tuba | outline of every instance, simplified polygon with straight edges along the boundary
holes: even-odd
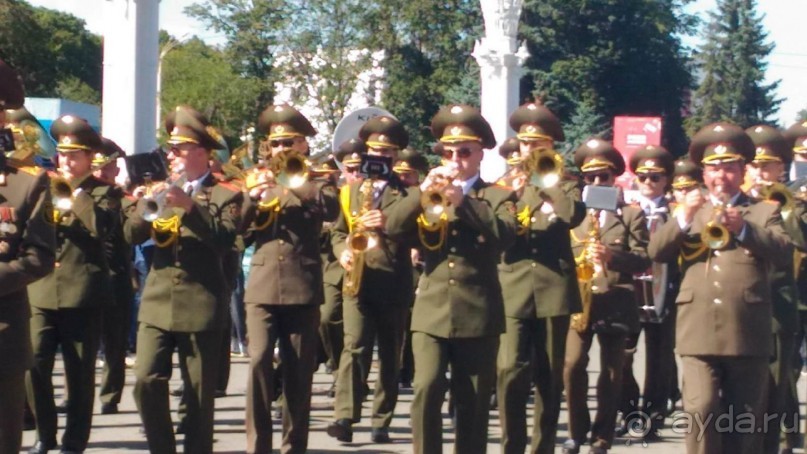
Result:
[[[576,259],[576,270],[582,302],[582,311],[571,315],[570,327],[579,333],[585,333],[588,329],[593,301],[593,294],[595,287],[593,284],[594,279],[605,275],[605,270],[603,265],[589,256],[587,249],[590,244],[600,242],[599,210],[589,210],[589,224],[586,239],[582,241],[583,245],[583,252]]]
[[[343,282],[343,294],[350,296],[354,296],[358,295],[363,277],[365,253],[378,245],[378,238],[375,233],[367,229],[360,222],[356,222],[351,227],[351,232],[347,238],[347,248],[352,252],[353,258],[353,263],[351,268],[345,271]],[[360,209],[357,216],[360,217],[371,210],[373,198],[373,180],[368,178],[361,183],[359,190],[360,204]]]
[[[564,170],[564,165],[562,156],[554,150],[545,147],[541,147],[534,150],[525,157],[523,164],[524,170],[529,176],[529,183],[539,188],[546,188],[555,186],[561,180]]]

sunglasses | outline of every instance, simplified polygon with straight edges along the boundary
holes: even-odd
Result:
[[[592,173],[583,175],[583,179],[584,179],[586,183],[591,184],[598,180],[602,183],[605,183],[611,180],[611,173],[607,172],[602,172],[600,173]]]
[[[662,176],[658,174],[653,174],[649,175],[638,175],[637,178],[640,183],[644,183],[648,180],[649,180],[654,183],[658,183],[661,180]]]
[[[288,139],[284,140],[274,140],[270,141],[270,145],[272,148],[276,148],[280,147],[289,148],[293,146],[294,144],[294,140],[292,139]]]
[[[359,166],[345,166],[344,168],[344,172],[349,173],[354,173],[359,171]]]
[[[455,153],[460,158],[467,158],[471,156],[473,150],[463,147],[455,150],[445,149],[442,154],[444,159],[450,159]]]

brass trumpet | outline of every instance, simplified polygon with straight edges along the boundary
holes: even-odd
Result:
[[[539,188],[546,188],[555,186],[561,180],[564,169],[564,164],[562,156],[554,150],[545,147],[541,147],[534,150],[525,157],[523,164],[524,171],[529,175],[529,183]]]
[[[73,188],[67,178],[60,174],[50,178],[50,186],[54,211],[58,213],[66,213],[72,211],[73,201]]]
[[[153,222],[159,218],[163,211],[165,206],[165,197],[169,188],[173,186],[177,187],[181,187],[187,182],[187,178],[184,172],[177,177],[177,179],[158,192],[154,192],[154,187],[158,184],[163,182],[154,183],[147,179],[146,184],[146,192],[143,196],[146,202],[142,216],[143,219],[148,222]]]
[[[450,203],[443,193],[444,189],[457,177],[459,170],[456,166],[447,165],[444,167],[449,167],[450,172],[446,175],[439,174],[432,177],[433,182],[427,190],[423,191],[420,199],[423,210],[424,218],[428,221],[433,224],[438,222],[448,210]]]
[[[700,236],[703,243],[707,245],[710,249],[719,250],[725,248],[729,243],[730,237],[730,233],[724,224],[722,220],[725,210],[728,206],[726,201],[722,200],[714,205],[713,217],[706,225],[701,232]]]
[[[282,153],[272,158],[267,165],[260,165],[244,170],[246,174],[244,178],[246,189],[250,190],[275,184],[275,183],[290,189],[296,189],[300,187],[309,179],[310,173],[310,164],[307,158],[301,154],[293,152],[291,153]],[[270,177],[267,171],[272,171],[272,176]]]
[[[779,203],[782,214],[791,212],[795,206],[795,198],[792,192],[782,183],[775,183],[762,185],[759,189],[759,193],[762,198],[769,201],[774,201]]]

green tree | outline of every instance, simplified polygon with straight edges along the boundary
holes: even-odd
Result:
[[[212,124],[216,125],[231,145],[236,145],[243,128],[255,119],[251,111],[253,101],[262,88],[263,83],[255,78],[241,76],[231,65],[226,53],[207,45],[196,37],[178,46],[164,57],[162,67],[161,107],[163,116],[177,105],[186,103],[208,116]]]
[[[84,22],[72,15],[44,8],[35,8],[21,0],[0,0],[0,57],[15,68],[22,76],[28,97],[62,97],[81,102],[98,103],[100,99],[102,68],[101,41],[99,37],[86,30]]]
[[[366,2],[365,25],[368,29],[367,48],[383,50],[386,56],[385,66],[387,87],[382,96],[382,106],[398,117],[407,127],[413,147],[424,150],[434,141],[429,128],[431,119],[441,105],[457,100],[474,101],[473,97],[469,96],[469,87],[474,83],[470,74],[477,65],[471,56],[475,40],[482,36],[483,22],[478,0],[450,0],[439,2],[428,0],[371,0]]]
[[[775,97],[775,93],[780,81],[765,84],[766,60],[774,48],[773,43],[766,43],[768,37],[762,26],[762,17],[756,13],[756,0],[718,0],[716,11],[710,13],[710,21],[706,26],[704,43],[697,57],[698,70],[702,76],[701,82],[693,97],[693,113],[687,124],[689,131],[695,131],[706,124],[716,121],[732,121],[744,127],[762,123],[774,124],[772,117],[777,112],[782,100]]]
[[[274,59],[282,38],[281,33],[285,30],[284,25],[289,17],[286,3],[282,0],[206,0],[193,4],[185,9],[186,14],[198,20],[214,31],[223,34],[227,40],[223,52],[237,74],[261,82],[257,94],[249,103],[249,117],[253,122],[264,108],[272,103],[274,96],[273,81],[275,80],[273,72]]]
[[[692,32],[695,19],[683,13],[682,7],[691,0],[525,0],[519,34],[526,40],[531,57],[527,62],[527,74],[522,80],[522,99],[538,96],[567,124],[582,106],[608,121],[617,115],[661,116],[664,121],[664,142],[673,152],[683,149],[685,141],[681,115],[685,94],[692,83],[686,54],[679,37]]]

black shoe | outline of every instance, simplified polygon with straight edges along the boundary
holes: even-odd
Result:
[[[59,414],[66,414],[67,412],[67,404],[68,406],[67,400],[63,401],[59,404],[55,406],[56,413]]]
[[[116,414],[119,412],[117,403],[104,403],[106,404],[102,404],[101,410],[101,414],[103,415]]]
[[[371,439],[373,443],[381,444],[384,443],[391,443],[391,437],[390,439],[388,428],[373,428],[371,434]]]
[[[327,426],[327,434],[332,437],[340,441],[345,442],[352,442],[353,433],[352,428],[352,423],[347,419],[339,419],[332,423]]]
[[[608,453],[608,449],[600,447],[591,447],[590,451],[589,449],[589,454],[606,454]]]
[[[582,443],[576,441],[571,439],[568,439],[563,443],[562,448],[562,454],[579,454]]]
[[[47,444],[41,441],[37,441],[33,446],[28,452],[28,454],[46,454],[50,450],[56,448],[56,443],[54,442]]]
[[[76,450],[67,448],[63,448],[60,450],[60,454],[80,454],[84,452],[83,450]]]
[[[185,424],[186,420],[184,419],[179,422],[175,431],[175,434],[183,434],[183,436],[186,432],[186,429]]]
[[[222,398],[227,396],[226,391],[222,390],[216,390],[214,393],[214,398]]]
[[[327,392],[327,396],[330,398],[335,398],[336,387],[336,383],[334,380],[334,382],[330,388]]]
[[[660,431],[656,429],[650,429],[647,433],[643,435],[642,439],[645,441],[650,442],[657,442],[662,441],[662,438],[660,434]],[[780,451],[780,454],[785,454],[784,451]]]
[[[170,395],[174,397],[180,397],[183,395],[184,391],[184,386],[180,385],[180,386],[170,391]]]

